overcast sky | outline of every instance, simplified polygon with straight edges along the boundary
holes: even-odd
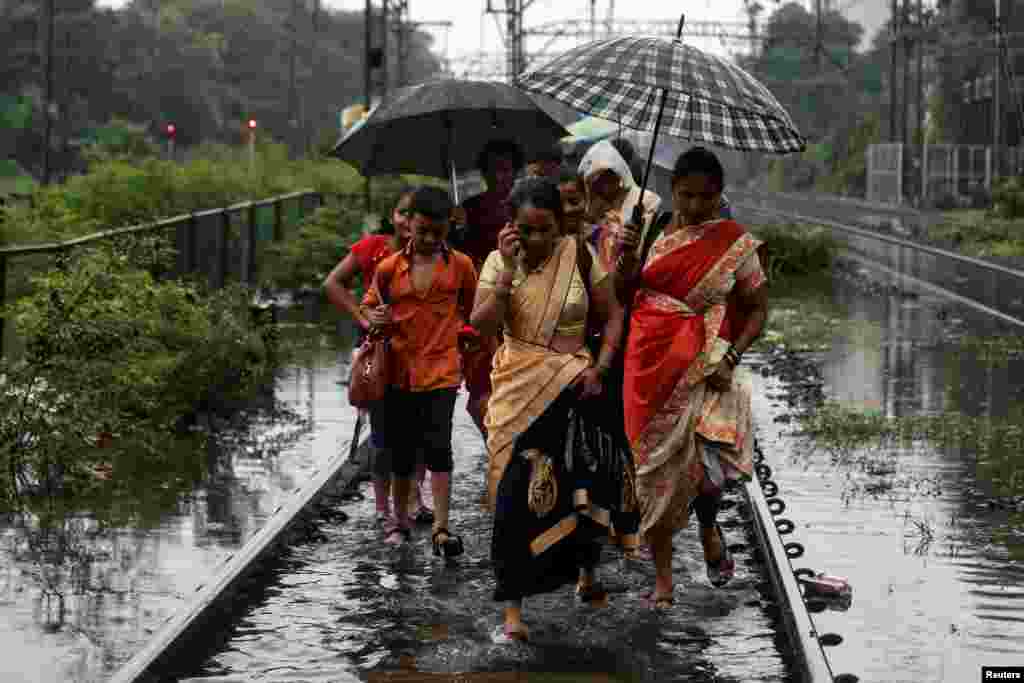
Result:
[[[454,59],[480,51],[501,52],[502,44],[497,24],[504,26],[504,15],[485,15],[483,11],[487,0],[410,0],[410,14],[414,21],[451,21],[453,25],[448,31],[438,28],[423,28],[435,36],[437,50]],[[622,19],[661,19],[675,20],[684,13],[689,21],[711,21],[746,22],[743,0],[596,0],[598,19],[606,18],[610,4],[614,4],[616,17]],[[590,0],[533,0],[524,14],[525,28],[566,19],[589,19]],[[867,40],[889,16],[888,0],[834,0],[836,4],[848,17],[865,25]],[[716,39],[691,38],[687,41],[695,46],[724,56],[742,47],[735,43],[724,44]],[[325,6],[337,9],[363,11],[366,0],[323,0]],[[536,50],[544,46],[545,38],[528,38],[527,51]],[[571,48],[573,42],[562,41],[547,47],[556,50]],[[125,0],[99,0],[98,4],[118,6],[124,4]],[[766,0],[765,18],[776,3]],[[505,0],[492,0],[492,5],[497,8],[505,6]],[[813,0],[803,4],[813,6]]]

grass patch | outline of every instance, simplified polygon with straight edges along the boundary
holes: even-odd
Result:
[[[1024,218],[1004,218],[993,215],[990,211],[981,209],[963,209],[943,212],[941,221],[928,227],[926,235],[930,241],[944,245],[952,246],[960,252],[974,257],[1024,257]]]
[[[896,473],[894,464],[900,453],[924,443],[974,460],[976,479],[989,485],[989,494],[998,497],[1015,497],[1024,495],[1024,414],[1013,414],[1001,419],[984,416],[973,417],[956,412],[896,417],[885,416],[880,409],[830,401],[799,417],[803,437],[828,452],[837,464],[860,465],[866,473],[879,476]]]

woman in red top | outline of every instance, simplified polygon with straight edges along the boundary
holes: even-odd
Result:
[[[361,276],[363,289],[369,289],[378,265],[382,260],[404,248],[410,239],[410,202],[416,188],[406,187],[401,193],[392,214],[393,234],[372,234],[363,238],[351,247],[349,252],[327,277],[323,284],[328,300],[339,310],[347,313],[355,319],[359,326],[358,346],[371,324],[360,309],[359,300],[349,291],[357,276]],[[384,450],[375,447],[373,471],[373,483],[378,523],[384,524],[390,516],[389,501],[390,467]],[[433,513],[423,502],[421,488],[425,478],[426,466],[421,463],[418,467],[417,475],[415,520],[421,523],[433,522]],[[371,442],[378,447],[378,440],[374,436],[371,425]]]

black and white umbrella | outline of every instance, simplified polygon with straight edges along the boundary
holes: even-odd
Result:
[[[593,41],[563,53],[546,64],[523,73],[517,80],[517,85],[525,90],[550,97],[588,114],[619,123],[624,127],[653,133],[652,152],[660,130],[671,136],[732,149],[783,154],[803,151],[807,144],[786,110],[760,81],[731,62],[683,43],[681,38],[684,22],[681,18],[676,39],[632,36]],[[641,188],[646,188],[651,160],[650,155]]]

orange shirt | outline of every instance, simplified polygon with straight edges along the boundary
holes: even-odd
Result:
[[[396,368],[396,383],[404,389],[417,392],[460,386],[463,379],[460,354],[457,343],[458,332],[469,319],[477,286],[477,273],[470,258],[460,252],[448,249],[443,252],[444,258],[436,264],[433,279],[428,290],[421,294],[413,289],[410,246],[388,257],[378,264],[373,285],[362,299],[365,306],[374,307],[381,303],[379,284],[384,283],[392,313],[393,324],[390,330]]]

